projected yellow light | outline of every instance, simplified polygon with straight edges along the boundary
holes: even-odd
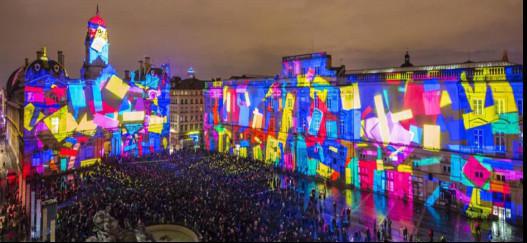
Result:
[[[499,119],[499,115],[496,113],[496,109],[494,105],[493,106],[485,107],[483,111],[483,114],[479,115],[475,114],[474,110],[473,112],[463,114],[463,122],[466,130],[476,127],[480,126],[497,121]]]
[[[436,125],[424,125],[423,128],[423,145],[425,149],[431,150],[435,150],[440,148],[440,135],[441,137],[440,131],[440,127]]]
[[[446,106],[451,104],[452,103],[449,93],[445,90],[443,90],[441,96],[440,103],[440,107],[442,108]]]
[[[395,123],[401,121],[407,120],[412,118],[413,116],[412,110],[411,109],[407,109],[400,112],[394,113],[393,113],[391,117],[393,122]]]
[[[379,120],[379,126],[381,138],[383,143],[388,143],[389,141],[389,129],[387,120],[381,95],[375,95],[374,100],[378,118]]]
[[[136,122],[143,121],[145,116],[145,115],[144,111],[133,111],[129,112],[123,112],[122,115],[122,121],[125,122]]]
[[[121,80],[121,79],[114,75],[112,75],[106,86],[106,89],[121,99],[125,96],[128,91],[130,87],[130,86]]]

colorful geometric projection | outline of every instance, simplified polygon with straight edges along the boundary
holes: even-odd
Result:
[[[125,81],[119,78],[109,65],[97,80],[70,80],[62,76],[44,75],[35,78],[30,82],[25,84],[25,91],[26,103],[24,107],[24,157],[26,164],[31,165],[40,173],[47,171],[63,171],[94,163],[97,159],[106,156],[134,157],[166,151],[169,137],[169,78],[164,69],[154,73],[149,71],[144,80]],[[146,79],[159,81],[155,88],[143,85]],[[47,97],[45,99],[35,97]]]
[[[437,71],[425,71],[426,79],[414,80],[412,73],[387,73],[386,77],[397,77],[381,81],[365,80],[354,74],[346,76],[346,82],[338,79],[334,70],[327,68],[328,59],[318,54],[312,57],[284,58],[281,77],[265,79],[240,79],[211,82],[206,85],[205,99],[204,126],[205,147],[209,150],[231,153],[246,151],[239,156],[254,158],[284,169],[308,175],[316,175],[333,180],[342,180],[347,184],[360,188],[410,198],[414,197],[412,178],[416,175],[414,170],[444,172],[454,183],[437,187],[433,192],[427,192],[422,200],[433,205],[446,189],[459,196],[454,197],[468,207],[474,193],[485,195],[478,198],[478,206],[491,207],[497,202],[484,193],[502,193],[504,198],[511,194],[507,186],[498,186],[502,182],[495,182],[495,173],[504,174],[506,179],[516,181],[522,178],[513,165],[523,154],[520,119],[518,104],[523,104],[523,85],[520,78],[512,75],[514,66],[499,67],[508,75],[500,75],[501,79],[490,81],[470,73],[488,73],[496,67],[476,67],[469,69],[448,69]],[[440,183],[433,175],[422,179]],[[501,207],[514,207],[509,199],[507,203],[500,203]],[[503,146],[509,157],[495,160],[494,156],[504,157]],[[437,72],[443,72],[445,79],[437,78]],[[456,188],[455,183],[464,185],[463,189]],[[504,142],[496,136],[504,137]],[[472,156],[478,152],[481,156]]]
[[[103,20],[97,15],[92,18],[88,23],[88,28],[87,45],[89,48],[89,58],[88,63],[95,64],[98,59],[102,61],[102,64],[107,65],[109,62],[108,57],[109,50],[108,33]]]

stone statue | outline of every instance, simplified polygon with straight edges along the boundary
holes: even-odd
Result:
[[[106,210],[101,210],[96,213],[93,218],[94,229],[95,235],[92,236],[86,239],[86,242],[119,242],[123,241],[126,242],[152,242],[151,236],[147,234],[145,230],[145,226],[140,221],[136,229],[128,230],[122,229],[119,225],[118,221],[110,215],[110,208],[109,206],[104,209]]]
[[[110,207],[108,206],[105,210],[101,210],[96,213],[93,218],[94,229],[93,230],[96,235],[90,237],[85,241],[90,242],[100,241],[105,242],[113,242],[117,241],[117,235],[121,230],[119,226],[118,222],[115,218],[110,215]]]

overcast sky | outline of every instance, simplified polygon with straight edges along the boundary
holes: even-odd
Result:
[[[195,69],[197,78],[204,79],[244,74],[275,74],[280,72],[282,56],[324,51],[332,55],[334,66],[345,64],[347,69],[371,68],[401,65],[404,53],[408,48],[414,65],[437,64],[466,61],[469,57],[475,61],[500,59],[504,49],[508,50],[510,61],[518,63],[523,63],[523,0],[402,1],[284,1],[279,0],[251,1],[210,0],[172,1],[115,0],[111,1],[46,1],[32,0],[28,1],[0,1],[0,28],[2,32],[0,40],[0,83],[2,87],[12,71],[23,64],[25,56],[34,61],[36,50],[45,45],[48,49],[48,55],[55,60],[57,50],[64,50],[67,69],[71,77],[77,77],[84,57],[84,40],[87,28],[87,20],[95,14],[96,4],[99,3],[100,14],[105,20],[109,31],[110,51],[110,62],[121,75],[125,69],[137,68],[139,59],[150,55],[154,64],[170,62],[173,74],[183,76],[190,65]]]

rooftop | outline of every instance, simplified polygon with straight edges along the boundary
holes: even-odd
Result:
[[[183,80],[179,77],[173,77],[171,80],[171,89],[180,90],[199,90],[204,89],[205,80],[200,80],[194,77],[192,78],[183,79]]]
[[[487,61],[475,62],[453,63],[449,64],[429,65],[416,66],[402,67],[388,67],[382,68],[364,69],[350,70],[346,70],[346,74],[369,74],[376,73],[399,72],[427,71],[436,70],[450,69],[473,68],[489,67],[498,66],[507,66],[518,65],[516,64],[500,60],[495,61]]]
[[[244,74],[240,76],[232,76],[228,79],[271,79],[275,77],[276,76],[271,75],[267,75],[251,74]]]

